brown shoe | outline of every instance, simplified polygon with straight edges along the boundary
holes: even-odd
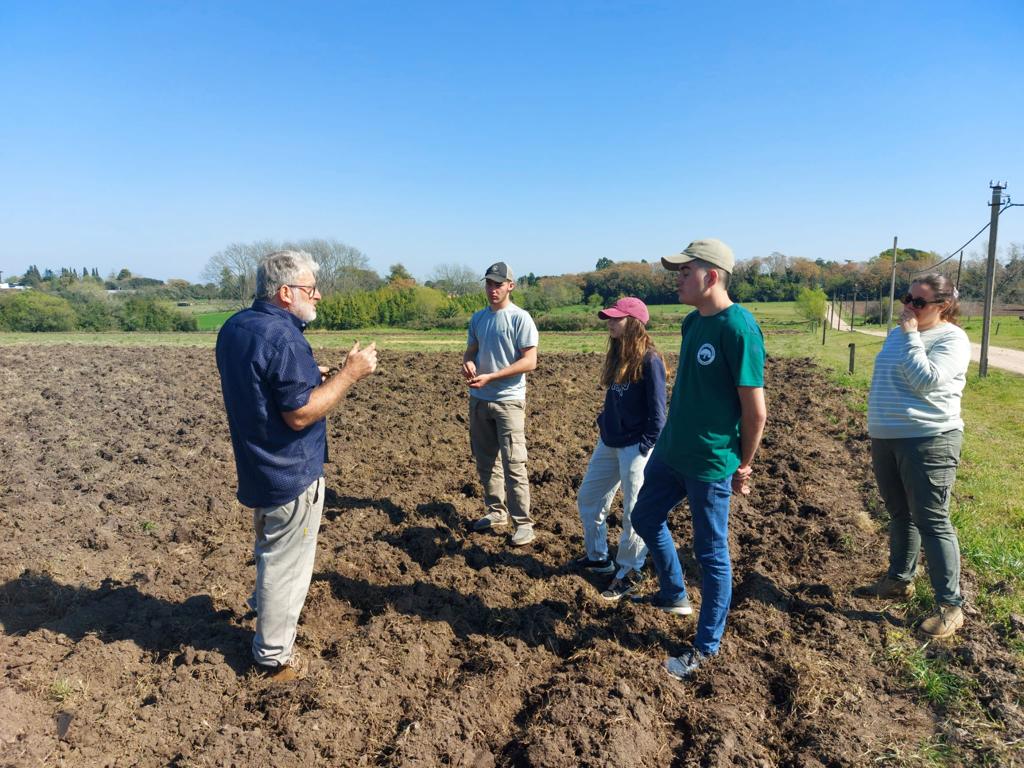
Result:
[[[254,668],[258,677],[270,683],[281,683],[299,680],[305,677],[307,666],[304,659],[295,652],[287,664],[274,667],[268,665],[254,664]]]
[[[867,597],[871,598],[905,600],[913,596],[914,590],[912,582],[904,582],[892,579],[887,575],[870,585],[859,587],[853,591],[856,597]]]
[[[939,605],[933,614],[924,620],[919,627],[919,632],[924,636],[930,639],[942,639],[950,637],[964,624],[964,617],[961,607],[950,605]]]

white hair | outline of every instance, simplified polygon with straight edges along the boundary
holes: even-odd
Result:
[[[293,284],[301,278],[303,272],[308,271],[315,276],[320,267],[309,253],[302,251],[287,250],[271,253],[262,258],[257,268],[256,281],[256,299],[269,300],[275,295],[282,286]]]

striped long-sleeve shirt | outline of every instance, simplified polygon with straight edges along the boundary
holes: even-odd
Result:
[[[898,326],[889,334],[876,358],[868,402],[868,430],[871,438],[887,439],[934,436],[954,429],[964,429],[959,409],[971,352],[969,338],[960,327],[951,323],[942,323],[923,332],[905,332]]]

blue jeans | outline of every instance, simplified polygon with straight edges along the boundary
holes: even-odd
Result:
[[[694,647],[706,655],[717,653],[724,630],[732,593],[730,555],[728,545],[728,518],[731,493],[731,476],[719,481],[707,482],[679,473],[653,456],[647,463],[642,487],[632,513],[633,528],[647,544],[659,581],[659,597],[668,601],[686,596],[681,565],[667,522],[669,513],[685,498],[689,500],[694,532],[693,551],[702,569],[702,595]]]

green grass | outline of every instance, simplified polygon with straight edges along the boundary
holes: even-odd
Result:
[[[960,467],[953,493],[951,514],[958,531],[964,563],[973,570],[979,586],[976,602],[988,621],[1008,623],[1010,613],[1024,613],[1024,504],[1020,490],[1021,481],[1020,454],[1024,439],[1024,377],[992,369],[984,380],[978,376],[977,364],[971,363],[962,408],[966,427]],[[811,356],[831,370],[832,379],[850,388],[849,397],[855,406],[864,410],[874,359],[882,344],[883,338],[845,332],[828,332],[824,347],[818,334],[767,334],[768,353],[783,356]],[[850,342],[856,343],[855,371],[851,376],[847,371]],[[1017,641],[1014,647],[1024,654],[1024,643]]]
[[[224,311],[201,313],[196,313],[196,320],[199,331],[214,331],[218,330],[228,318],[234,314],[238,310],[228,310]]]
[[[993,318],[990,333],[989,344],[993,346],[1024,350],[1024,321],[1020,320],[1015,316],[998,316]],[[972,342],[981,343],[982,337],[982,320],[977,317],[962,321],[962,326],[967,333]]]
[[[916,689],[932,705],[948,710],[952,709],[961,710],[970,707],[972,682],[958,675],[950,670],[946,661],[942,656],[928,656],[924,647],[902,632],[890,630],[888,634],[887,659],[900,667],[909,684]]]
[[[1020,350],[1024,350],[1024,322],[1015,315],[1001,315],[993,318],[989,345],[996,347]],[[974,316],[970,318],[960,318],[960,324],[972,342],[980,344],[982,340],[982,322],[980,317]],[[887,330],[889,324],[864,323],[862,315],[857,314],[854,324],[856,328],[876,331],[881,330]],[[850,320],[844,311],[843,318],[844,323]]]

